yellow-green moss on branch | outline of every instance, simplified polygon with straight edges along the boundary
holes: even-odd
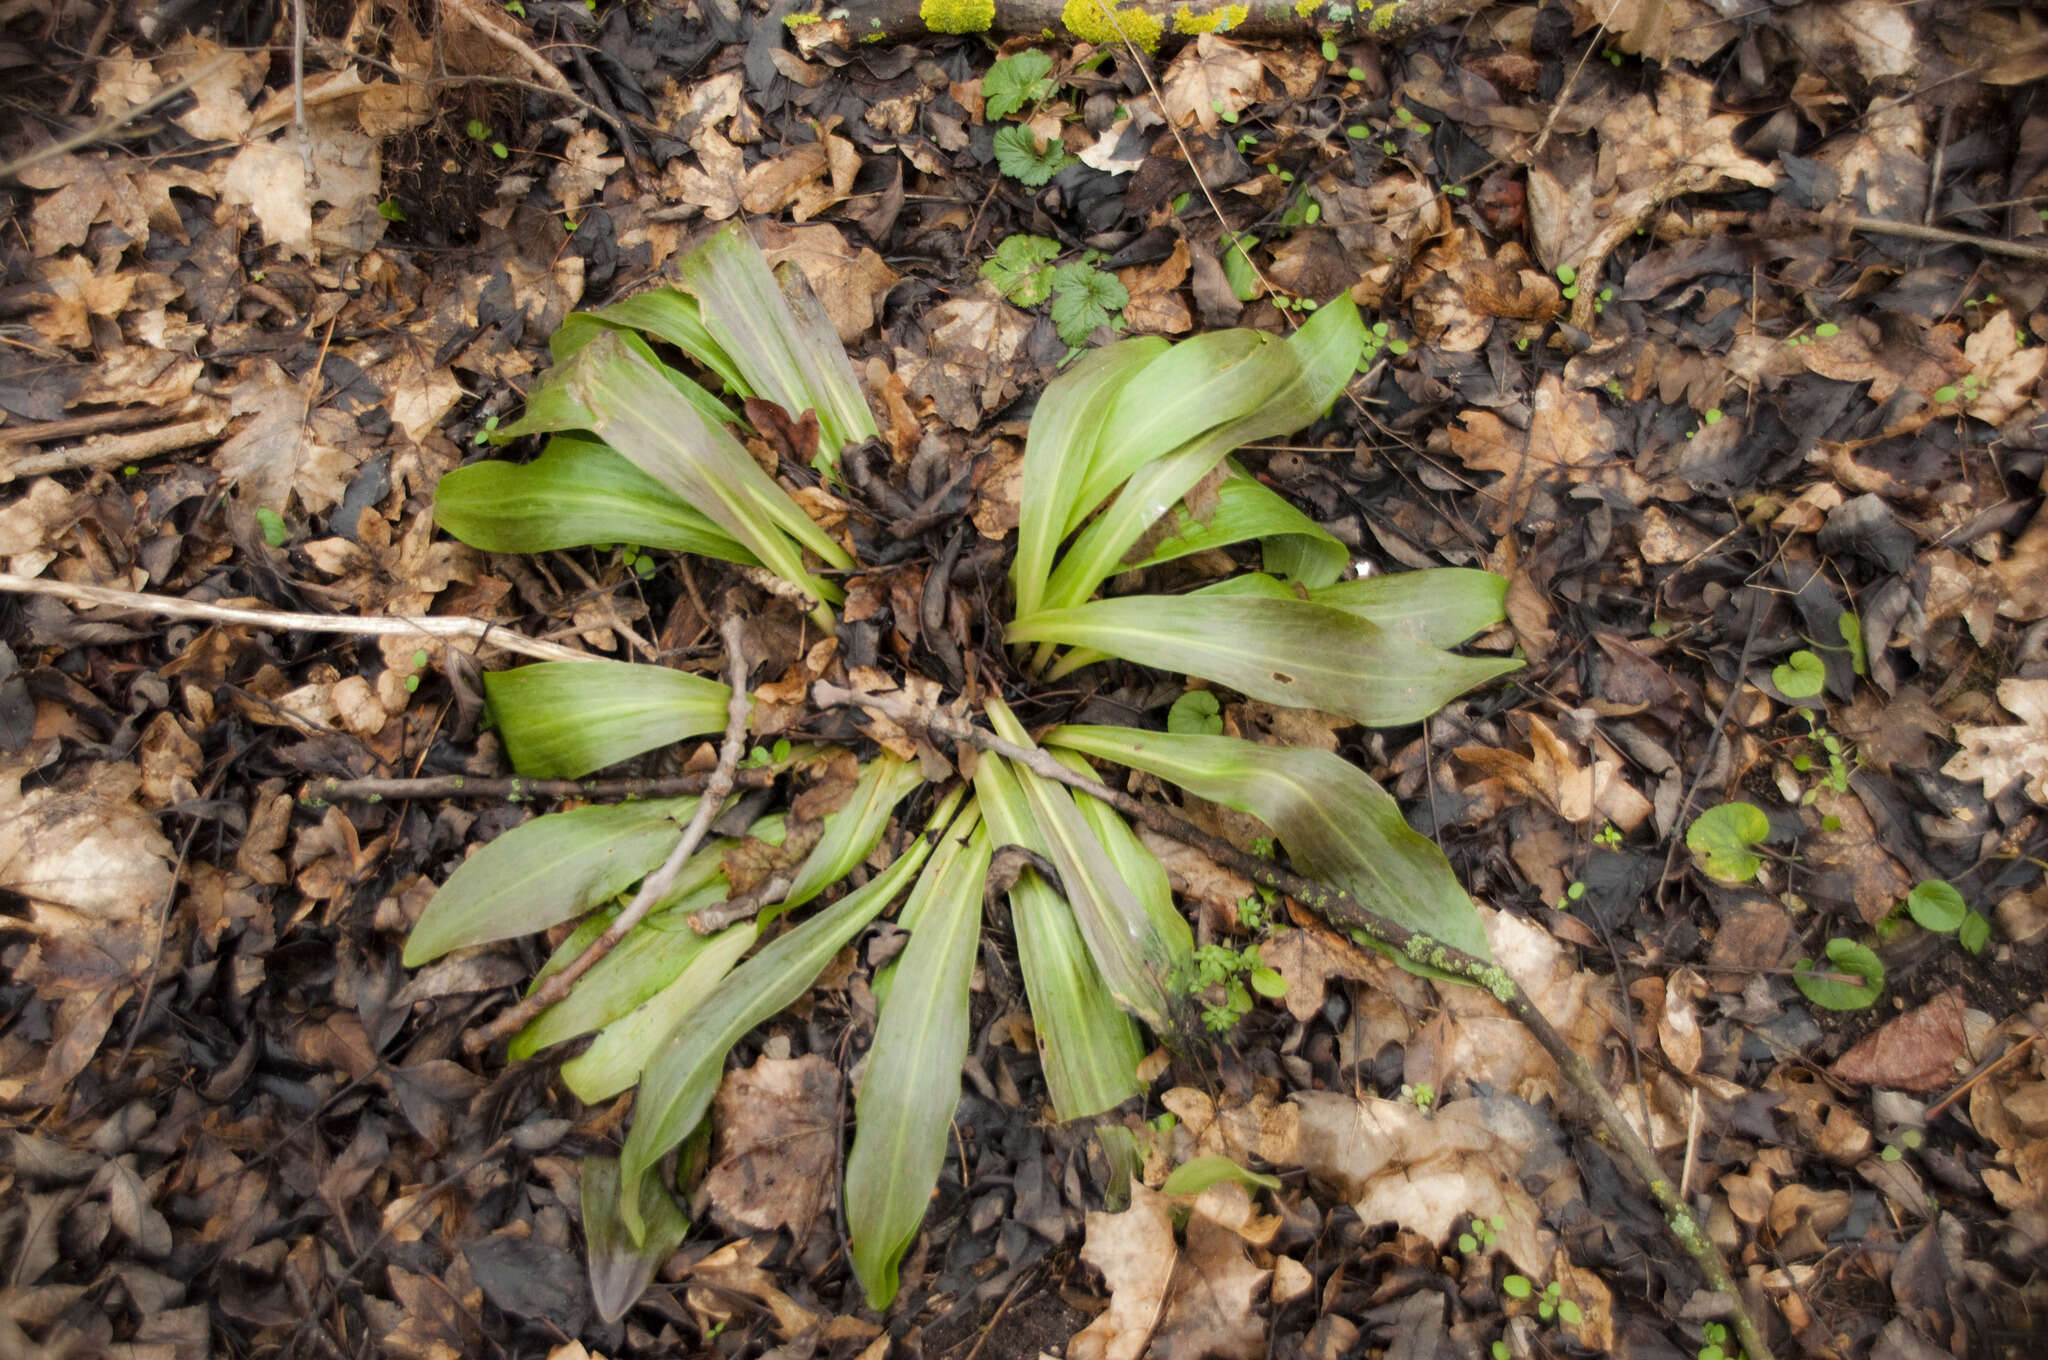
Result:
[[[1170,40],[1207,33],[1227,33],[1234,37],[1302,40],[1326,36],[1394,43],[1466,17],[1487,6],[1492,0],[1365,0],[1352,4],[1334,0],[1002,0],[848,0],[787,21],[797,46],[806,53],[828,45],[849,48],[861,42],[912,40],[938,35],[1020,36],[1075,39],[1099,45],[1120,45],[1125,39],[1150,52]]]

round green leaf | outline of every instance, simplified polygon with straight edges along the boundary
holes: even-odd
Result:
[[[1262,967],[1251,970],[1247,975],[1247,980],[1252,990],[1269,999],[1277,999],[1286,995],[1287,985],[1282,975],[1272,968]]]
[[[1789,699],[1804,699],[1819,695],[1824,688],[1826,679],[1825,665],[1817,655],[1809,650],[1802,649],[1793,652],[1785,662],[1773,668],[1772,683]]]
[[[1719,882],[1740,883],[1753,879],[1762,860],[1748,848],[1767,839],[1770,831],[1768,819],[1760,808],[1745,802],[1731,802],[1710,809],[1695,820],[1687,832],[1686,842],[1704,873]]]
[[[1518,1274],[1511,1274],[1503,1278],[1502,1289],[1510,1298],[1525,1299],[1531,1296],[1533,1290],[1531,1282],[1525,1277]]]
[[[1211,690],[1190,690],[1178,698],[1169,709],[1167,720],[1168,731],[1176,734],[1191,735],[1219,735],[1223,729],[1218,700]]]
[[[1882,962],[1871,949],[1845,937],[1829,939],[1826,949],[1829,971],[1862,979],[1860,983],[1842,981],[1834,978],[1808,976],[1815,969],[1811,961],[1802,959],[1796,965],[1795,983],[1811,1002],[1826,1009],[1846,1011],[1866,1008],[1875,1002],[1883,990],[1885,971]]]
[[[1937,933],[1951,933],[1959,930],[1969,913],[1967,905],[1959,891],[1945,881],[1925,880],[1915,886],[1907,896],[1907,907],[1914,920],[1925,929]]]
[[[1583,1321],[1583,1313],[1580,1305],[1569,1299],[1561,1301],[1558,1305],[1558,1315],[1560,1320],[1568,1326],[1579,1326]]]

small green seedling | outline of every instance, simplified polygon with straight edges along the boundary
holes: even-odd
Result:
[[[1896,1142],[1887,1144],[1880,1154],[1881,1160],[1893,1163],[1901,1161],[1906,1152],[1916,1150],[1924,1143],[1924,1136],[1920,1130],[1911,1128],[1901,1131]]]
[[[1175,701],[1168,711],[1167,723],[1168,731],[1176,734],[1219,735],[1223,730],[1223,722],[1215,693],[1208,690],[1190,690]]]
[[[1425,1083],[1412,1085],[1405,1083],[1401,1086],[1400,1097],[1403,1101],[1413,1104],[1421,1112],[1428,1113],[1434,1105],[1436,1094],[1432,1085]]]
[[[424,649],[415,651],[411,659],[412,671],[405,679],[405,688],[408,693],[416,693],[421,682],[422,673],[431,659],[428,651]]]
[[[1002,173],[1029,187],[1042,186],[1072,161],[1058,140],[1052,139],[1041,149],[1036,135],[1031,128],[1021,124],[1009,124],[998,130],[993,137],[993,148],[998,167]]]
[[[283,547],[289,538],[289,529],[283,517],[277,511],[266,508],[259,508],[253,512],[253,516],[267,544],[273,547]]]
[[[1569,911],[1571,907],[1585,896],[1588,886],[1582,881],[1574,880],[1567,887],[1564,894],[1555,905],[1558,911]]]
[[[1686,842],[1703,872],[1718,882],[1732,884],[1752,881],[1761,866],[1761,858],[1749,848],[1769,838],[1770,830],[1768,817],[1761,809],[1747,802],[1729,802],[1709,809],[1698,817],[1687,831]]]
[[[1880,958],[1868,947],[1845,937],[1835,937],[1828,941],[1825,952],[1834,976],[1817,975],[1811,960],[1802,959],[1795,964],[1795,983],[1811,1002],[1828,1010],[1846,1011],[1864,1009],[1874,1003],[1883,992],[1886,971]]]
[[[1231,1030],[1252,1009],[1252,991],[1273,1000],[1285,995],[1286,985],[1282,975],[1262,963],[1256,943],[1239,950],[1223,945],[1210,944],[1192,951],[1184,991],[1193,996],[1221,988],[1222,1000],[1206,1005],[1202,1016],[1205,1027],[1218,1034]]]
[[[1461,1254],[1470,1255],[1482,1247],[1490,1251],[1495,1247],[1498,1233],[1504,1229],[1506,1220],[1498,1215],[1486,1219],[1474,1218],[1467,1231],[1461,1234],[1456,1241]]]
[[[378,203],[376,207],[377,215],[384,220],[394,223],[403,223],[407,221],[406,215],[395,197],[388,197]]]
[[[1601,830],[1593,838],[1596,843],[1610,850],[1618,850],[1623,842],[1623,834],[1620,829],[1610,822],[1604,824]]]
[[[1796,700],[1816,697],[1824,690],[1826,679],[1825,663],[1811,650],[1799,649],[1790,654],[1786,661],[1773,668],[1772,683],[1788,698]]]
[[[500,418],[495,414],[487,417],[473,437],[473,445],[480,446],[487,442],[498,426]]]
[[[1937,934],[1955,934],[1960,945],[1973,954],[1980,953],[1989,941],[1990,923],[1985,917],[1971,909],[1959,891],[1943,880],[1923,880],[1909,892],[1904,905],[1913,920],[1924,929]]]

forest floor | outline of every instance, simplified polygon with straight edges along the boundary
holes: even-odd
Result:
[[[1231,908],[1249,889],[1196,855],[1173,867],[1203,935],[1256,944],[1288,985],[1203,1052],[1160,1058],[1144,1120],[1170,1134],[1157,1167],[1215,1152],[1279,1179],[1176,1232],[1157,1207],[1112,1212],[1093,1135],[1052,1121],[1012,961],[986,951],[956,1142],[893,1306],[867,1308],[827,1196],[807,1233],[768,1228],[747,1190],[697,1191],[692,1234],[623,1322],[600,1321],[584,1282],[577,1159],[618,1147],[631,1100],[582,1107],[541,1059],[466,1054],[461,1037],[510,1001],[551,943],[515,940],[409,974],[404,933],[465,853],[532,815],[516,798],[315,799],[321,780],[507,773],[474,677],[511,660],[495,643],[349,633],[343,619],[441,614],[599,654],[718,671],[713,566],[619,548],[516,558],[478,553],[435,529],[434,486],[520,409],[564,315],[646,289],[716,224],[738,217],[822,302],[882,420],[881,481],[918,515],[888,561],[853,578],[848,628],[897,673],[1009,666],[982,618],[1003,581],[1031,403],[1076,350],[1130,334],[1287,327],[1346,289],[1376,324],[1346,399],[1310,430],[1240,456],[1377,571],[1474,565],[1508,578],[1507,622],[1477,644],[1528,666],[1405,729],[1226,700],[1231,733],[1339,751],[1388,787],[1485,909],[1494,945],[1645,1129],[1784,1354],[1835,1360],[2039,1356],[2048,1324],[2048,819],[2048,345],[2048,26],[2025,4],[1574,0],[1501,4],[1387,47],[1348,36],[1116,45],[974,38],[862,43],[754,3],[314,3],[296,86],[290,6],[0,5],[0,196],[0,1111],[0,1356],[562,1356],[1507,1355],[1717,1360],[1719,1303],[1528,1039],[1482,995],[1423,983],[1292,911],[1252,932]],[[850,1073],[875,1017],[859,943],[734,1057],[720,1120],[762,1095],[748,1074],[807,1057],[833,1075],[769,1111],[814,1187],[837,1176]],[[1064,698],[1157,726],[1180,690],[1087,670]],[[48,593],[66,586],[329,617],[262,627]],[[802,679],[802,616],[763,595],[761,684]],[[1332,1101],[1378,1135],[1342,1158],[1274,1134]],[[1541,1209],[1511,1232],[1483,1221],[1505,1184]],[[628,772],[707,768],[696,743]],[[927,610],[926,574],[945,559],[951,598]]]

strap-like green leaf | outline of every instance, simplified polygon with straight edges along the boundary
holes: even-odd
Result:
[[[550,342],[551,355],[559,363],[592,337],[586,334],[578,338],[573,323],[595,323],[615,330],[643,332],[676,347],[717,375],[736,398],[754,395],[754,390],[705,324],[695,298],[672,286],[660,286],[592,311],[573,314]]]
[[[641,1179],[701,1121],[717,1088],[727,1053],[750,1029],[801,997],[836,952],[889,904],[914,877],[930,852],[930,838],[921,835],[895,862],[869,882],[768,944],[734,971],[683,1027],[670,1036],[646,1068],[632,1126],[621,1156],[621,1216],[637,1241],[645,1238],[637,1204]],[[929,829],[938,831],[949,823],[962,795],[957,789],[935,811]]]
[[[847,803],[826,817],[824,830],[797,873],[779,908],[768,913],[769,918],[806,903],[844,876],[871,852],[897,804],[924,781],[920,768],[885,752],[861,770],[859,783]]]
[[[1489,572],[1467,568],[1438,568],[1380,575],[1336,583],[1310,592],[1311,599],[1373,622],[1388,631],[1436,647],[1453,647],[1504,620],[1507,579]]]
[[[1408,826],[1394,800],[1364,772],[1334,754],[1310,748],[1264,746],[1228,737],[1183,735],[1115,727],[1069,725],[1047,733],[1043,741],[1157,775],[1197,795],[1253,815],[1273,830],[1302,874],[1344,889],[1369,909],[1408,928],[1481,957],[1491,957],[1482,923],[1440,848]]]
[[[934,853],[899,918],[911,932],[880,1013],[856,1105],[856,1132],[845,1170],[845,1202],[853,1266],[873,1308],[885,1309],[898,1291],[898,1267],[925,1216],[943,1164],[960,1093],[961,1071],[970,1041],[970,993],[990,851],[986,830],[972,824],[978,816],[971,803]]]
[[[438,890],[409,937],[403,958],[406,967],[417,967],[455,949],[541,931],[592,909],[622,891],[664,860],[699,802],[690,797],[582,808],[535,818],[501,835],[468,858]]]
[[[441,479],[435,497],[436,522],[460,540],[490,553],[535,553],[594,544],[628,544],[691,553],[726,561],[757,564],[755,556],[702,514],[599,441],[588,436],[568,434],[551,437],[538,460],[525,464],[488,459],[451,471]]]
[[[1289,502],[1232,464],[1230,474],[1218,485],[1216,504],[1206,520],[1196,520],[1183,509],[1176,533],[1156,543],[1148,556],[1121,569],[1139,570],[1206,550],[1263,539],[1267,571],[1312,589],[1336,582],[1349,560],[1348,548]],[[1018,614],[1027,612],[1020,603]]]
[[[840,599],[840,591],[813,577],[804,565],[798,544],[836,567],[850,566],[850,557],[775,484],[724,427],[708,420],[651,366],[610,333],[593,340],[557,371],[575,399],[591,416],[590,427],[614,449],[706,515],[756,555],[774,573],[819,600]],[[821,606],[812,616],[829,632],[832,615]]]
[[[678,264],[678,282],[696,299],[705,328],[757,394],[778,402],[793,417],[808,409],[816,410],[822,433],[816,466],[829,471],[844,448],[878,433],[837,334],[798,275],[786,288],[778,282],[756,244],[738,224],[730,224]]]
[[[603,324],[590,313],[571,313],[549,343],[557,364],[528,394],[520,419],[489,432],[489,440],[498,445],[526,435],[595,429],[594,416],[577,393],[564,381],[568,360],[601,336],[631,352],[657,373],[708,422],[720,427],[737,419],[715,396],[661,359],[644,337],[633,331]]]
[[[562,1065],[563,1081],[585,1103],[596,1103],[617,1096],[637,1083],[649,1062],[709,998],[714,996],[734,967],[757,940],[761,928],[757,920],[740,922],[701,940],[672,981],[624,1015],[610,1022],[581,1054]]]
[[[1030,613],[1039,608],[1058,544],[1089,507],[1079,506],[1081,486],[1108,411],[1131,376],[1167,350],[1167,342],[1154,336],[1121,341],[1088,353],[1044,390],[1033,416],[1027,438],[1021,490],[1018,544],[1011,571],[1017,613]]]
[[[1091,955],[1067,902],[1034,871],[1026,868],[1008,892],[1020,964],[1055,1113],[1063,1120],[1097,1115],[1141,1091],[1135,1070],[1143,1052],[1136,1027],[1117,1005]],[[979,760],[973,781],[993,846],[1018,844],[1050,858],[1051,848],[1008,762],[989,754]]]
[[[608,1323],[617,1323],[634,1306],[656,1270],[672,1256],[688,1231],[688,1219],[659,1185],[649,1183],[641,1189],[640,1214],[647,1227],[644,1242],[637,1242],[624,1230],[619,1213],[619,1172],[615,1158],[585,1158],[580,1165],[580,1201],[593,1300],[600,1316]]]
[[[483,675],[486,694],[514,767],[525,776],[572,778],[688,737],[725,729],[731,691],[722,683],[662,666],[594,660],[590,662],[546,662]]]
[[[1390,726],[1419,721],[1465,690],[1522,666],[1520,661],[1462,656],[1416,643],[1338,609],[1306,601],[1197,595],[1180,597],[1147,596],[1097,600],[1072,608],[1046,611],[1012,622],[1007,640],[1050,642],[1085,648],[1161,669],[1208,679],[1269,702],[1339,713],[1371,726]]]

